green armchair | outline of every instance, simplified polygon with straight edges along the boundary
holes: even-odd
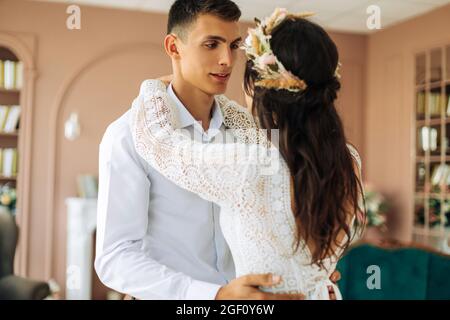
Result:
[[[4,210],[0,210],[0,300],[38,300],[46,298],[50,293],[49,285],[45,282],[32,280],[18,276],[13,274],[13,265],[18,236],[18,228],[12,215],[8,212]]]
[[[417,246],[407,246],[391,242],[386,242],[382,244],[359,243],[350,248],[346,255],[339,261],[337,268],[341,274],[339,286],[344,299],[353,300],[398,300],[405,299],[418,300],[443,299],[450,300],[450,256],[425,248]],[[373,277],[378,271],[380,287],[373,288]]]

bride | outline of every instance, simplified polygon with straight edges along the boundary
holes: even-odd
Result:
[[[244,47],[248,59],[245,74],[244,85],[247,93],[253,97],[252,109],[257,121],[248,113],[242,113],[242,107],[220,95],[224,112],[237,115],[236,120],[226,124],[238,139],[235,143],[207,144],[195,142],[176,130],[176,112],[169,99],[163,81],[145,80],[132,107],[131,128],[136,149],[140,156],[163,175],[178,185],[220,205],[221,209],[220,224],[234,259],[237,277],[248,274],[271,273],[280,275],[282,280],[277,286],[260,288],[264,291],[280,293],[304,293],[308,299],[329,299],[328,286],[334,286],[337,299],[342,299],[338,289],[329,279],[338,261],[364,222],[360,158],[354,147],[347,143],[342,124],[334,104],[340,86],[338,70],[339,66],[337,48],[326,32],[319,26],[306,19],[309,14],[291,14],[282,9],[276,9],[274,13],[249,31]],[[279,140],[267,134],[265,130],[278,130]]]

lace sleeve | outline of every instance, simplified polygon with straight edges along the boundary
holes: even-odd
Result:
[[[362,165],[360,156],[355,147],[354,148],[351,144],[347,143],[347,146],[352,156],[356,162],[359,170],[361,176],[361,169]]]
[[[136,150],[141,157],[168,179],[180,186],[203,197],[208,200],[221,204],[240,203],[241,189],[256,181],[256,177],[265,173],[264,163],[273,170],[272,162],[278,158],[278,152],[267,144],[225,143],[212,143],[206,144],[194,141],[177,130],[175,130],[176,116],[163,83],[153,80],[146,80],[141,86],[141,91],[138,97],[134,100],[132,108],[131,128]]]
[[[215,97],[218,101],[224,116],[224,124],[232,133],[235,138],[242,143],[253,144],[268,144],[267,135],[263,130],[259,130],[259,126],[255,119],[246,108],[240,106],[237,102],[230,100],[225,95],[220,95]],[[264,132],[264,134],[255,134],[256,131],[260,133]]]
[[[352,157],[356,163],[358,168],[358,176],[360,177],[361,181],[361,186],[363,194],[359,197],[358,205],[360,210],[361,211],[357,214],[364,215],[366,211],[364,200],[364,185],[362,179],[362,165],[361,158],[358,152],[355,147],[348,143],[347,146],[349,150]],[[361,216],[357,216],[359,217],[354,217],[351,224],[353,227],[353,225],[356,220],[363,221],[365,217]],[[356,239],[355,237],[354,242]]]

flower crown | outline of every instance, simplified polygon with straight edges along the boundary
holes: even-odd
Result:
[[[261,79],[256,81],[254,85],[276,90],[283,89],[293,92],[297,92],[305,90],[307,86],[306,82],[294,75],[284,67],[272,51],[270,44],[271,32],[282,22],[286,19],[293,19],[306,18],[315,14],[311,12],[303,12],[295,14],[288,13],[287,9],[281,8],[276,8],[272,15],[265,18],[263,22],[255,19],[257,24],[255,28],[250,28],[246,39],[242,48],[245,51],[247,58],[253,61],[253,69],[257,71]],[[341,65],[339,62],[335,73],[335,77],[340,78],[339,71]]]

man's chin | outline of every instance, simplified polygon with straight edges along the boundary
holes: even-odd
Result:
[[[210,86],[207,91],[210,95],[220,95],[225,93],[227,88],[227,85],[224,85],[220,86]]]

